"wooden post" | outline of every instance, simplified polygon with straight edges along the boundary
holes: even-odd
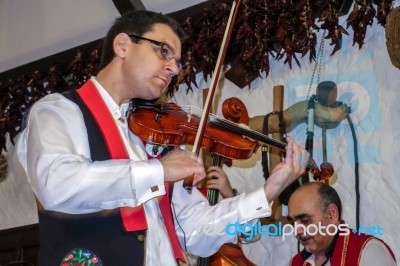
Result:
[[[273,87],[273,112],[279,112],[283,111],[284,85],[278,85]],[[278,164],[282,161],[282,151],[277,148],[273,147],[269,147],[269,166],[270,172]],[[282,220],[282,211],[281,204],[278,198],[274,202],[272,206],[272,215],[273,221],[278,221]],[[272,133],[272,138],[278,140],[282,140],[283,138],[282,134],[279,132],[277,133]]]

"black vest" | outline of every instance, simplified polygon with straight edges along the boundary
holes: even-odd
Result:
[[[105,211],[89,214],[79,215],[75,215],[46,211],[39,211],[40,245],[39,266],[54,266],[59,265],[64,257],[74,248],[80,248],[91,251],[99,257],[102,261],[104,266],[124,266],[143,265],[144,257],[144,241],[140,237],[145,233],[144,231],[134,232],[126,232],[122,225],[122,221],[119,209],[109,211]],[[100,161],[110,159],[107,147],[99,128],[91,114],[75,91],[71,90],[63,93],[64,96],[77,104],[80,108],[82,112],[89,137],[89,141],[91,156],[93,161]]]

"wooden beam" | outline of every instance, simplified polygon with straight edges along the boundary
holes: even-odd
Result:
[[[5,84],[9,79],[16,79],[20,78],[24,75],[31,75],[34,71],[38,71],[45,76],[49,71],[52,64],[56,63],[59,68],[63,71],[68,65],[76,56],[79,51],[86,55],[91,52],[97,47],[102,47],[101,39],[84,44],[80,45],[62,52],[51,55],[43,58],[20,66],[0,73],[0,88],[2,87],[1,83]]]
[[[121,15],[127,12],[134,10],[145,10],[145,6],[143,4],[140,0],[112,0],[115,6]]]

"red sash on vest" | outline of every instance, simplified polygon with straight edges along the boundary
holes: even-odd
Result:
[[[89,79],[77,92],[93,116],[100,129],[107,146],[111,159],[129,159],[128,153],[126,149],[119,131],[115,122],[100,94],[94,84]],[[171,213],[170,205],[168,184],[165,184],[166,195],[160,196],[158,202],[163,217],[169,238],[175,257],[186,263],[186,258],[182,250],[175,230]],[[120,208],[122,219],[126,231],[134,231],[147,229],[147,223],[143,207],[143,205],[134,208],[128,207]]]
[[[331,266],[348,266],[359,265],[360,260],[362,251],[368,241],[374,238],[382,242],[386,247],[393,258],[395,260],[394,254],[388,245],[382,240],[369,235],[363,234],[354,234],[350,228],[350,234],[346,236],[339,235],[333,251],[333,254],[331,260]],[[305,265],[309,265],[302,257],[300,252],[294,257],[292,259],[290,265],[295,266]]]

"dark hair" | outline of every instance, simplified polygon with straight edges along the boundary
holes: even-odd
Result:
[[[334,188],[329,185],[325,183],[320,183],[319,189],[318,190],[318,194],[320,199],[320,203],[321,211],[325,212],[330,204],[333,204],[337,206],[339,214],[339,218],[341,221],[342,215],[342,204],[339,196],[337,192]]]
[[[116,36],[120,33],[134,34],[140,36],[152,30],[152,26],[157,23],[164,24],[170,27],[177,36],[182,41],[185,35],[183,30],[177,21],[163,14],[144,10],[138,11],[133,11],[126,13],[120,17],[116,19],[114,23],[109,30],[103,42],[103,46],[101,59],[98,70],[99,71],[111,62],[114,56],[113,45],[113,41]]]

